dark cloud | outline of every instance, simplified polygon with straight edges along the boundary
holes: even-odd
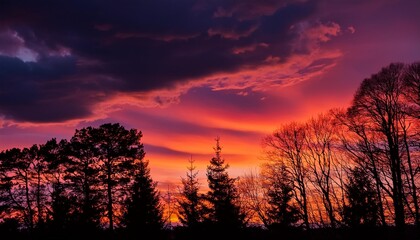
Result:
[[[101,81],[101,77],[79,74],[76,65],[76,60],[72,57],[52,57],[39,59],[37,62],[24,62],[18,58],[10,57],[0,56],[0,113],[7,118],[19,121],[52,122],[63,121],[87,116],[91,111],[90,107],[94,104],[104,99],[112,87],[108,86],[105,81]],[[101,92],[104,93],[101,97],[97,94]]]
[[[172,0],[116,1],[103,0],[89,1],[82,0],[62,1],[31,1],[1,1],[0,6],[0,65],[0,116],[18,121],[47,122],[54,122],[87,117],[91,115],[94,106],[118,93],[144,93],[154,90],[175,88],[177,85],[213,74],[235,72],[244,67],[253,68],[263,65],[268,56],[279,56],[283,61],[291,55],[290,46],[296,36],[290,33],[290,26],[308,17],[315,9],[314,4],[290,1],[250,0],[245,1],[225,0],[213,1],[191,0],[176,1]],[[239,54],[234,54],[234,49],[243,48],[259,44],[265,45]],[[27,60],[36,58],[36,61]]]

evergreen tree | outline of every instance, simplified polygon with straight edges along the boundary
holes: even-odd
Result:
[[[267,213],[271,227],[276,227],[285,228],[289,226],[297,221],[299,212],[297,208],[290,203],[293,197],[293,184],[288,173],[287,172],[286,167],[283,165],[278,168],[275,174],[271,174],[268,183],[268,188],[267,192],[269,207]]]
[[[35,209],[36,209],[34,196],[32,192],[31,182],[33,181],[33,153],[27,148],[22,149],[16,148],[8,149],[0,155],[2,162],[1,166],[2,172],[0,190],[2,191],[3,201],[0,205],[3,210],[11,214],[13,213],[13,217],[17,219],[24,225],[22,226],[31,232],[35,229]]]
[[[163,228],[163,210],[160,201],[159,191],[156,188],[157,183],[153,181],[150,174],[150,170],[148,166],[148,161],[142,159],[138,159],[135,178],[130,197],[128,198],[126,206],[126,211],[124,215],[123,222],[126,224],[127,230],[132,236],[139,234],[151,233],[156,234]]]
[[[367,226],[374,226],[378,223],[379,217],[379,208],[377,196],[374,187],[372,180],[365,170],[359,167],[356,167],[350,171],[348,184],[345,186],[346,190],[346,196],[348,201],[348,205],[344,207],[343,213],[344,217],[344,222],[351,227],[358,227],[362,225]]]
[[[198,192],[199,190],[199,183],[197,177],[198,171],[194,171],[196,167],[193,165],[194,161],[192,158],[189,160],[190,166],[187,167],[188,171],[186,174],[186,178],[181,179],[183,186],[181,190],[181,197],[178,201],[178,207],[179,205],[178,213],[178,217],[181,223],[185,226],[192,228],[196,227],[199,223],[203,221],[202,215],[203,213],[203,208],[202,204],[201,197]]]
[[[235,185],[236,178],[230,178],[227,171],[228,165],[221,156],[220,138],[216,138],[215,157],[211,158],[210,165],[207,166],[207,177],[210,190],[208,192],[206,197],[210,204],[210,221],[216,224],[217,227],[231,230],[238,229],[244,226],[244,216],[241,212],[239,206],[236,202],[238,198],[237,189]]]
[[[51,215],[52,219],[50,220],[49,225],[52,233],[59,233],[64,230],[65,230],[69,227],[70,219],[71,202],[65,192],[64,185],[57,183],[53,183],[52,187],[51,202]]]
[[[98,228],[100,224],[100,214],[102,211],[100,202],[103,198],[103,194],[100,190],[100,181],[98,177],[99,171],[99,160],[95,155],[95,143],[92,134],[92,127],[88,127],[76,131],[74,135],[71,139],[68,148],[65,150],[69,160],[66,167],[66,171],[64,179],[69,182],[70,197],[72,200],[72,212],[74,223],[84,230],[90,232]]]
[[[50,201],[49,203],[50,207],[48,215],[47,214],[48,225],[53,233],[61,233],[69,227],[70,221],[71,201],[66,188],[66,184],[63,178],[66,170],[65,165],[68,159],[65,150],[69,145],[66,140],[61,140],[59,143],[53,138],[40,146],[40,155],[47,164],[46,177],[51,188]]]
[[[139,142],[143,134],[135,129],[127,130],[118,123],[112,124],[102,124],[99,128],[94,128],[91,133],[94,139],[95,155],[99,160],[99,168],[98,177],[100,181],[101,188],[105,191],[105,197],[103,200],[103,208],[107,217],[110,231],[113,231],[115,223],[116,217],[121,210],[119,207],[123,205],[123,202],[127,195],[127,190],[126,186],[133,181],[134,163],[135,159],[142,159],[144,155],[143,145]]]

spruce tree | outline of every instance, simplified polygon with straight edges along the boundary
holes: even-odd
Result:
[[[197,177],[198,171],[195,171],[194,160],[191,158],[189,161],[190,164],[187,168],[186,178],[181,179],[183,187],[180,192],[181,197],[178,201],[178,217],[180,221],[183,225],[187,227],[192,228],[196,227],[203,220],[202,218],[203,208],[201,198],[199,194],[199,183]]]
[[[344,216],[344,222],[351,227],[370,226],[374,226],[378,223],[379,219],[379,205],[376,192],[373,184],[372,180],[365,170],[359,167],[356,167],[350,171],[348,184],[345,187],[348,204],[344,208],[343,212]]]
[[[277,170],[275,174],[270,174],[270,177],[267,179],[269,184],[267,191],[268,200],[269,206],[267,213],[270,223],[270,227],[276,227],[285,228],[289,227],[298,220],[298,216],[299,212],[297,208],[290,203],[293,197],[293,184],[287,171],[285,166],[281,165]]]
[[[235,184],[236,178],[230,178],[227,169],[229,166],[221,156],[220,138],[216,138],[215,156],[211,159],[210,163],[207,167],[207,175],[208,185],[210,189],[208,192],[206,197],[210,204],[210,221],[220,228],[233,230],[238,229],[244,226],[244,215],[241,213],[239,205],[237,204],[238,194]]]
[[[156,189],[157,183],[153,181],[150,174],[150,170],[148,166],[148,161],[141,159],[137,162],[137,166],[135,178],[130,197],[127,199],[126,210],[123,221],[126,225],[128,233],[132,236],[140,234],[144,235],[146,233],[157,234],[163,227],[163,210],[160,201],[159,191]]]

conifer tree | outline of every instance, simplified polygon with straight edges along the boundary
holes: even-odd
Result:
[[[345,186],[346,190],[346,196],[348,201],[348,205],[344,207],[344,222],[351,227],[368,226],[374,226],[378,223],[379,219],[379,208],[377,196],[374,187],[372,180],[365,170],[359,167],[356,167],[350,171],[348,184]]]
[[[158,233],[163,227],[163,210],[160,201],[160,195],[157,189],[156,190],[157,183],[153,181],[150,174],[150,170],[148,166],[148,161],[142,159],[138,159],[135,178],[130,197],[127,199],[126,210],[123,221],[126,224],[127,230],[132,236],[139,234],[152,233]]]
[[[68,160],[64,179],[68,182],[69,189],[73,207],[72,212],[74,223],[89,232],[98,228],[100,224],[100,214],[103,210],[100,203],[104,195],[100,190],[100,181],[98,177],[99,169],[99,160],[95,155],[95,144],[93,136],[91,134],[94,128],[88,127],[76,131],[74,135],[71,139],[68,147],[65,151],[67,152]]]
[[[92,129],[90,134],[94,137],[95,155],[99,160],[99,168],[98,177],[102,188],[106,190],[105,197],[102,202],[103,208],[106,212],[110,232],[114,231],[114,226],[118,221],[119,214],[121,211],[120,207],[125,199],[127,195],[126,189],[133,180],[134,163],[135,159],[141,159],[144,155],[143,145],[140,141],[142,136],[141,132],[135,129],[126,129],[118,123],[112,124],[104,124],[97,128]]]
[[[186,178],[181,179],[183,186],[180,193],[182,197],[178,201],[178,207],[179,205],[178,213],[178,217],[181,223],[185,226],[190,228],[194,228],[198,224],[203,221],[202,215],[203,213],[203,208],[201,198],[199,194],[199,183],[197,177],[198,171],[193,171],[195,170],[194,161],[191,156],[189,160],[190,165],[187,168]]]
[[[244,226],[244,215],[241,213],[239,205],[237,204],[238,194],[235,184],[236,178],[230,178],[227,169],[229,166],[224,160],[221,155],[220,139],[216,138],[215,156],[211,159],[210,163],[207,167],[207,179],[210,190],[208,192],[206,197],[210,204],[210,221],[216,224],[217,227],[235,230]]]
[[[293,184],[287,171],[285,166],[283,165],[278,168],[275,174],[270,174],[268,181],[269,185],[267,191],[268,200],[269,206],[267,213],[270,223],[272,227],[276,226],[283,228],[289,227],[298,220],[299,211],[295,206],[290,203],[293,198]]]

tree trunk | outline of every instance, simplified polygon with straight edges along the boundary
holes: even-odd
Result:
[[[32,210],[30,198],[29,193],[29,183],[28,174],[26,170],[25,169],[25,174],[24,178],[25,182],[25,194],[28,211],[28,218],[30,231],[32,231],[34,227],[33,216],[33,210]]]
[[[411,188],[413,200],[415,211],[414,216],[415,214],[415,224],[418,226],[416,227],[420,227],[420,216],[419,205],[419,201],[417,197],[417,188],[415,182],[415,178],[412,165],[411,158],[408,141],[407,140],[407,130],[406,128],[402,128],[404,129],[404,144],[406,149],[407,157],[407,161],[409,169],[410,178],[411,184]]]
[[[108,202],[107,206],[109,223],[109,229],[112,233],[114,229],[113,214],[113,203],[112,194],[111,175],[112,171],[111,170],[111,165],[108,161],[107,168],[107,190]],[[110,161],[112,160],[107,160]]]

